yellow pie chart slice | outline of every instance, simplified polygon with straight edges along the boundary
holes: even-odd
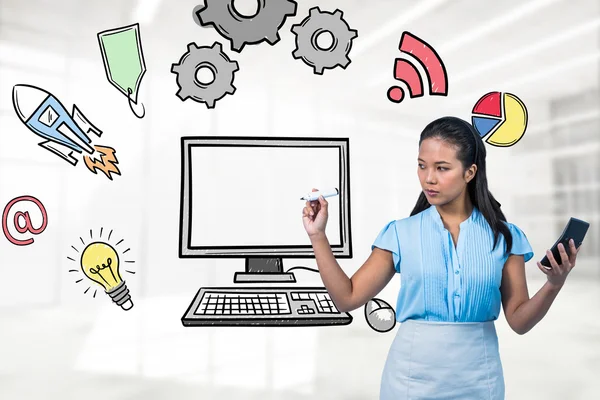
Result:
[[[526,107],[522,101],[514,95],[505,92],[504,97],[504,121],[498,128],[486,141],[490,144],[501,147],[508,147],[513,145],[519,141],[523,136],[526,129],[528,116]]]

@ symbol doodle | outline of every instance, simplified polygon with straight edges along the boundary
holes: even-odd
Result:
[[[24,240],[15,238],[11,233],[9,227],[9,216],[13,207],[22,202],[31,202],[36,206],[41,214],[41,223],[38,227],[34,227],[31,218],[29,211],[16,211],[11,223],[19,234],[24,234],[28,232],[34,235],[38,235],[46,229],[48,221],[46,209],[42,203],[36,198],[32,196],[22,196],[13,199],[8,203],[4,209],[2,217],[2,226],[5,237],[14,245],[23,246],[34,243],[34,238],[29,238]],[[24,226],[20,224],[22,220],[24,222]]]

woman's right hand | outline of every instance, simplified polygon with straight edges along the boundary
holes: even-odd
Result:
[[[328,202],[321,195],[317,201],[307,201],[303,210],[303,224],[306,231],[309,236],[314,236],[320,234],[324,234],[328,217]],[[317,189],[313,188],[312,192],[318,191]]]

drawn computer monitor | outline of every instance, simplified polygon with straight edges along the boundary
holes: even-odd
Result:
[[[234,283],[264,282],[296,282],[293,272],[284,272],[282,258],[313,258],[314,254],[309,238],[302,224],[302,210],[305,204],[300,198],[314,188],[337,187],[340,195],[327,198],[329,214],[326,233],[336,258],[352,258],[350,211],[349,138],[246,137],[204,136],[200,137],[183,137],[181,141],[182,157],[179,258],[240,258],[245,260],[245,271],[235,272]]]

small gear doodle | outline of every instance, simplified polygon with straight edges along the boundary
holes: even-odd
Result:
[[[220,35],[231,41],[231,49],[240,53],[246,44],[256,44],[266,41],[272,46],[280,40],[279,31],[288,16],[296,16],[297,2],[292,0],[258,0],[258,12],[251,17],[240,14],[233,5],[234,0],[206,0],[205,6],[195,11],[201,26],[213,25]]]
[[[332,69],[340,65],[344,70],[351,61],[348,57],[352,44],[352,40],[358,36],[358,31],[351,29],[343,17],[342,11],[338,9],[332,13],[327,11],[323,12],[317,6],[310,9],[309,15],[300,23],[292,26],[292,31],[296,36],[296,48],[292,54],[295,59],[301,59],[306,64],[313,67],[314,74],[322,75],[325,68]],[[321,33],[329,32],[334,39],[330,47],[325,49],[317,45],[317,38]]]
[[[188,51],[182,55],[178,63],[172,64],[171,72],[177,74],[177,83],[179,90],[176,95],[183,101],[190,97],[194,101],[206,103],[208,108],[214,108],[216,101],[222,98],[227,94],[233,95],[236,89],[233,85],[234,73],[239,70],[238,63],[229,59],[229,58],[222,50],[221,43],[215,42],[212,47],[206,46],[199,47],[193,42],[187,45]],[[209,83],[201,82],[197,77],[197,72],[203,68],[207,68],[212,72],[213,80]]]

